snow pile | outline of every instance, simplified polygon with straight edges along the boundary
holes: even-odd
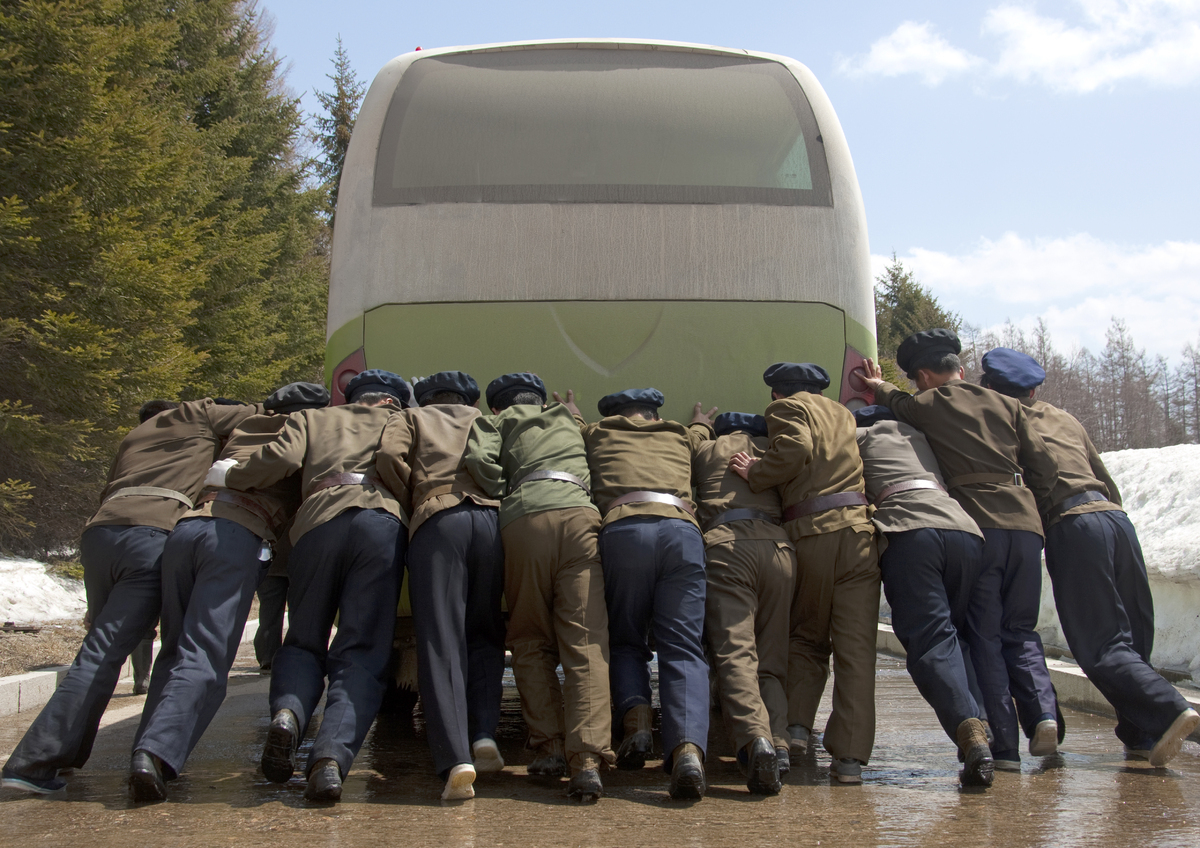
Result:
[[[46,566],[33,560],[0,558],[0,622],[30,623],[60,620],[81,620],[86,612],[85,592],[82,582],[50,575],[46,571]]]

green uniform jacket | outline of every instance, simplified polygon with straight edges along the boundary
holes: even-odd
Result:
[[[792,545],[781,525],[782,505],[778,489],[772,487],[759,492],[753,491],[745,480],[729,469],[729,461],[734,454],[743,451],[755,457],[762,457],[768,445],[767,437],[754,437],[741,431],[721,436],[699,446],[693,462],[693,476],[696,482],[697,512],[702,528],[707,528],[720,514],[733,509],[753,509],[772,517],[776,523],[759,520],[739,520],[708,529],[704,535],[706,547],[734,540],[769,540],[779,542],[791,549]]]
[[[672,495],[694,506],[691,499],[693,457],[701,445],[713,437],[711,426],[704,424],[683,425],[677,422],[665,420],[650,421],[613,415],[591,425],[576,417],[586,446],[594,499],[603,516],[602,527],[624,518],[643,515],[687,520],[699,527],[692,515],[672,505],[645,502],[624,504],[609,511],[608,504],[621,495],[636,491],[651,491]]]
[[[1023,530],[1043,534],[1037,505],[1048,497],[1058,475],[1058,465],[1040,436],[1032,429],[1019,401],[956,378],[939,387],[911,396],[884,381],[876,391],[876,402],[889,406],[899,419],[918,428],[926,435],[947,483],[960,476],[974,474],[1023,475],[1025,487],[1004,483],[985,483],[954,487],[949,491],[981,528]]]
[[[272,485],[238,494],[256,504],[261,511],[271,516],[269,523],[257,514],[237,504],[221,501],[210,501],[187,513],[183,517],[217,517],[234,521],[268,542],[276,542],[302,503],[300,475],[293,473]],[[242,462],[260,448],[277,438],[287,422],[287,415],[266,413],[252,416],[244,421],[233,431],[218,457]]]
[[[549,510],[582,507],[596,509],[587,492],[569,481],[549,480],[530,481],[509,494],[509,486],[536,471],[559,471],[574,475],[590,486],[590,477],[585,446],[578,424],[565,405],[554,403],[543,410],[540,406],[522,404],[512,406],[493,417],[481,416],[473,423],[464,460],[465,467],[479,486],[489,495],[500,499],[499,527],[503,527],[520,517]]]
[[[822,395],[805,392],[800,392],[772,402],[766,409],[769,445],[760,461],[753,464],[749,472],[749,485],[757,493],[777,485],[785,508],[818,497],[839,493],[864,492],[863,469],[855,438],[856,428],[853,416],[844,406]],[[868,507],[860,505],[826,510],[797,518],[788,524],[794,538],[830,532],[848,527],[870,525]]]
[[[460,404],[436,404],[431,406],[407,409],[389,421],[383,432],[376,465],[379,475],[401,498],[401,504],[411,516],[409,527],[410,539],[427,519],[438,512],[455,506],[468,498],[481,505],[495,507],[500,505],[481,489],[464,467],[463,460],[472,426],[481,413],[477,408]]]
[[[223,441],[240,423],[263,410],[262,406],[241,404],[233,405],[219,404],[208,398],[182,403],[175,409],[160,413],[132,430],[122,442],[110,470],[107,484],[101,495],[102,504],[84,528],[101,525],[144,525],[170,530],[189,509],[187,505],[173,498],[141,495],[104,500],[122,489],[145,486],[167,489],[181,493],[194,502],[202,493],[204,476],[218,456]]]
[[[289,535],[293,544],[310,530],[351,508],[382,509],[404,520],[396,493],[371,483],[335,486],[312,492],[313,484],[326,477],[342,473],[375,474],[375,456],[384,426],[398,410],[388,405],[373,407],[357,404],[339,406],[295,412],[287,416],[283,427],[276,438],[258,448],[227,473],[226,484],[229,488],[244,491],[269,487],[296,472],[301,471],[301,488],[306,497],[296,515]]]
[[[1058,477],[1049,499],[1052,508],[1046,516],[1046,527],[1052,526],[1065,516],[1108,510],[1121,509],[1121,496],[1082,424],[1067,412],[1042,401],[1026,398],[1021,400],[1030,424],[1041,437],[1058,463]],[[1053,508],[1068,498],[1087,491],[1097,491],[1106,496],[1107,501],[1093,501],[1078,505],[1058,515],[1053,515]]]

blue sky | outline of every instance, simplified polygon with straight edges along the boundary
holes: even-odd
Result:
[[[826,3],[749,0],[733,3],[659,1],[587,3],[533,2],[484,3],[453,0],[424,4],[370,0],[259,0],[274,21],[273,45],[288,64],[287,80],[311,112],[318,107],[311,91],[329,89],[330,60],[339,33],[359,77],[368,82],[387,60],[415,48],[558,37],[646,37],[714,44],[784,54],[808,64],[826,88],[848,137],[866,206],[872,252],[879,267],[894,251],[947,306],[978,327],[992,328],[1008,319],[1025,328],[1044,316],[1060,350],[1082,345],[1098,352],[1113,315],[1125,319],[1140,347],[1175,360],[1188,341],[1200,347],[1200,0],[1026,0]]]

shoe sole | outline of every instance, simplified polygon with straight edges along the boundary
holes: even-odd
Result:
[[[652,750],[652,737],[649,731],[638,731],[622,742],[617,751],[617,768],[623,770],[638,770],[644,768],[646,761]]]
[[[779,779],[778,760],[773,749],[768,756],[765,752],[762,756],[752,757],[749,763],[747,787],[752,794],[775,795],[781,791],[781,783]]]
[[[0,780],[0,786],[6,788],[19,789],[37,794],[46,795],[52,794],[66,790],[65,780],[61,786],[49,787],[40,786],[22,778],[16,777],[5,777]]]
[[[261,763],[262,771],[269,781],[277,783],[287,783],[296,771],[296,748],[294,735],[286,728],[272,726],[269,730],[262,754]]]
[[[153,774],[142,772],[134,772],[130,774],[129,783],[133,800],[139,803],[151,803],[165,801],[167,797],[165,787],[158,782]]]
[[[1047,757],[1057,753],[1058,738],[1058,727],[1057,722],[1048,720],[1039,723],[1035,729],[1035,733],[1029,741],[1029,752],[1032,757]]]
[[[700,800],[703,796],[706,788],[705,779],[701,776],[690,776],[681,779],[670,791],[670,797],[677,800]]]
[[[1179,754],[1184,740],[1200,725],[1200,714],[1189,708],[1177,717],[1168,730],[1151,751],[1148,759],[1151,765],[1157,768],[1165,767],[1169,761]]]
[[[442,794],[442,800],[466,800],[474,798],[475,794],[473,785],[476,775],[471,771],[463,771],[450,777],[447,785]]]
[[[1000,771],[1020,773],[1021,769],[1020,761],[1002,760],[994,760],[994,769]]]
[[[330,786],[320,790],[314,791],[310,791],[307,787],[304,795],[305,799],[311,801],[329,803],[339,801],[342,795],[342,786],[339,784],[335,786]]]
[[[837,783],[848,785],[860,785],[863,783],[863,779],[861,775],[850,775],[834,774],[833,776]]]
[[[497,773],[502,771],[505,766],[504,760],[498,756],[486,756],[475,760],[474,759],[473,764],[477,773]]]
[[[983,751],[976,759],[973,755],[967,757],[968,762],[960,775],[960,780],[963,786],[977,786],[988,787],[992,785],[994,781],[995,764],[986,747],[982,745]]]

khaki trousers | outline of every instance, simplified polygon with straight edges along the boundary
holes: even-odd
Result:
[[[770,540],[738,539],[707,547],[707,592],[705,631],[714,659],[724,717],[738,752],[758,737],[767,737],[778,748],[789,747],[786,679],[789,659],[789,615],[794,588],[796,564],[793,552],[781,542]]]
[[[556,739],[564,742],[568,763],[575,773],[587,753],[613,764],[609,670],[608,621],[598,543],[600,516],[595,510],[580,507],[546,511],[518,518],[501,529],[505,556],[505,592],[509,613],[506,645],[512,653],[512,665],[528,733],[527,747],[535,750]],[[566,685],[561,685],[555,668],[562,662]]]
[[[880,592],[878,552],[873,526],[863,525],[794,539],[798,563],[797,578],[791,613],[791,633],[788,675],[789,723],[812,728],[829,672],[829,657],[833,655],[835,671],[832,710],[824,732],[823,745],[835,759],[852,758],[868,763],[873,747],[875,728],[874,692],[877,624]]]

